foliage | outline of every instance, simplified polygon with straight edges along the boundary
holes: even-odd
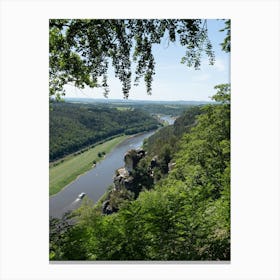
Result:
[[[55,103],[50,114],[50,161],[58,159],[68,154],[72,153],[110,137],[122,134],[133,134],[144,131],[152,130],[157,128],[159,124],[156,120],[143,111],[137,109],[133,110],[121,111],[114,108],[107,108],[100,105],[98,106],[90,104],[84,105],[78,104],[64,103]],[[102,156],[101,151],[99,156]]]
[[[169,165],[171,162],[174,155],[178,149],[178,139],[194,125],[196,117],[201,113],[200,107],[198,106],[187,107],[187,108],[183,115],[176,119],[174,125],[170,125],[162,128],[146,140],[143,145],[145,151],[147,151],[147,155],[135,166],[132,172],[133,182],[133,188],[131,189],[137,198],[140,192],[146,189],[148,190],[154,187],[154,183],[165,177],[169,171]],[[151,165],[155,165],[152,168]]]
[[[196,119],[199,114],[201,114],[201,106],[188,106],[185,110],[181,116],[176,119],[173,126],[162,127],[159,131],[147,139],[148,140],[144,143],[144,147],[148,154],[147,160],[151,160],[155,156],[156,156],[160,174],[157,174],[161,177],[168,172],[168,164],[178,149],[178,140],[184,133],[189,132],[191,128],[196,124]],[[154,171],[158,173],[157,167]]]
[[[50,217],[49,224],[50,231],[49,234],[49,238],[50,244],[49,248],[50,260],[59,260],[63,259],[64,249],[64,245],[66,241],[69,231],[72,226],[69,221],[69,213],[67,213],[60,219],[52,217]]]
[[[121,208],[122,204],[127,202],[133,200],[135,196],[132,191],[129,190],[124,187],[122,187],[117,191],[113,189],[113,191],[112,189],[109,195],[109,202],[111,209],[119,210]]]
[[[183,134],[190,131],[190,130],[196,123],[196,117],[202,113],[201,108],[201,106],[193,106],[189,108],[178,118],[176,120],[174,123],[174,134],[176,137],[180,137]]]
[[[154,188],[140,192],[137,199],[124,201],[118,212],[111,215],[102,215],[95,208],[85,205],[78,210],[77,221],[71,234],[66,234],[67,246],[75,246],[75,259],[114,260],[230,260],[230,119],[229,86],[223,85],[218,88],[218,94],[214,98],[224,102],[214,105],[207,105],[201,108],[202,112],[198,117],[196,126],[182,136],[173,159],[176,163],[174,169],[163,179],[156,183]],[[59,244],[57,249],[61,250],[64,259],[73,259],[72,249],[65,250],[64,245]],[[168,156],[166,148],[164,154]],[[77,252],[76,247],[81,248]]]
[[[231,48],[231,22],[229,19],[225,21],[225,27],[219,31],[222,31],[220,32],[227,31],[226,36],[222,44],[221,43],[222,49],[222,50],[226,52],[230,52]]]
[[[153,180],[151,176],[150,177],[149,162],[146,160],[140,160],[140,161],[134,169],[132,170],[131,175],[133,178],[133,186],[130,190],[134,193],[134,197],[137,198],[140,192],[145,189],[149,189],[152,188],[153,184]]]
[[[147,93],[151,95],[153,77],[155,73],[155,62],[152,50],[153,45],[160,44],[163,39],[167,38],[169,42],[176,42],[186,49],[186,53],[182,60],[187,66],[199,69],[201,62],[201,58],[204,52],[208,57],[210,65],[214,63],[214,53],[212,49],[212,45],[208,37],[207,20],[192,19],[92,19],[51,19],[49,22],[49,80],[50,96],[59,99],[64,92],[63,86],[68,83],[73,83],[76,87],[83,88],[86,86],[93,87],[102,87],[106,97],[109,91],[107,80],[107,75],[109,64],[112,63],[116,77],[122,82],[122,91],[125,98],[127,98],[131,87],[132,74],[131,67],[131,59],[136,63],[134,83],[137,85],[142,77],[146,85]],[[230,51],[230,20],[227,19],[225,28],[227,35],[222,47],[226,51]]]

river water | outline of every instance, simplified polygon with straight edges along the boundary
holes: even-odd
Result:
[[[167,121],[169,125],[173,125],[175,121],[176,118],[173,117],[168,115],[162,115],[164,116],[160,116],[160,119],[164,121]]]
[[[113,178],[116,169],[124,166],[124,156],[127,151],[131,149],[136,149],[141,147],[144,139],[152,135],[156,131],[151,131],[133,136],[125,140],[114,148],[111,152],[106,155],[105,159],[95,165],[97,166],[79,177],[55,195],[49,198],[49,215],[55,217],[61,217],[65,212],[73,210],[77,208],[81,205],[82,200],[77,198],[80,193],[85,192],[88,197],[95,203],[97,202],[100,197],[104,194],[107,189],[113,182]]]

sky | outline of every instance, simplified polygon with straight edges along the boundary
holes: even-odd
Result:
[[[205,55],[202,59],[200,70],[195,70],[180,63],[181,59],[185,53],[184,48],[177,42],[168,44],[164,38],[160,44],[153,46],[153,53],[156,61],[154,79],[152,85],[152,95],[147,95],[144,83],[142,79],[137,87],[132,85],[129,96],[129,100],[151,100],[149,101],[160,100],[177,101],[179,100],[210,101],[212,96],[215,92],[214,86],[218,84],[230,82],[230,54],[223,52],[220,45],[225,37],[225,32],[218,31],[223,28],[224,24],[222,20],[211,19],[207,20],[208,34],[209,38],[212,43],[215,56],[215,63],[213,66],[209,65],[208,59]],[[66,93],[65,97],[92,98],[99,98],[104,99],[103,90],[99,88],[86,88],[82,90],[70,85],[65,86]],[[120,81],[114,77],[114,71],[110,66],[108,74],[108,82],[110,90],[108,97],[110,99],[123,99]]]

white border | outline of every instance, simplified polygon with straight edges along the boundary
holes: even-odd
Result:
[[[134,279],[279,279],[279,220],[279,76],[279,1],[273,1],[101,1],[21,1],[1,1],[1,194],[1,262],[0,273],[2,279]],[[48,93],[48,18],[70,18],[150,18],[232,18],[232,24],[232,152],[232,264],[215,265],[207,264],[142,265],[136,264],[50,265],[48,261]]]

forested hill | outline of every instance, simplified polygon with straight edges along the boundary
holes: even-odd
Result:
[[[58,159],[66,155],[77,151],[83,148],[96,143],[107,138],[120,134],[134,134],[140,132],[158,128],[159,124],[158,121],[153,118],[148,114],[138,109],[129,108],[122,110],[115,108],[107,108],[101,105],[85,104],[57,103],[53,103],[50,113],[50,154],[49,152],[50,161]]]

